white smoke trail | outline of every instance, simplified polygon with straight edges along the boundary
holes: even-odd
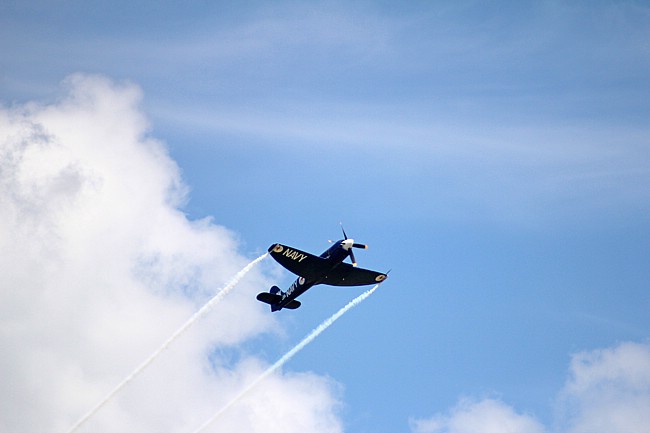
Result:
[[[265,371],[210,418],[192,433],[199,433],[209,426],[227,410],[263,380],[283,365],[307,345],[345,313],[352,308],[357,305],[371,295],[379,286],[379,283],[372,288],[358,296],[330,317],[323,322],[293,348],[283,356],[274,364]]]
[[[268,256],[267,252],[251,262],[236,274],[230,282],[205,304],[153,353],[118,385],[101,401],[90,411],[79,420],[67,433],[72,433],[76,431],[87,421],[93,416],[117,394],[121,390],[147,367],[182,334],[186,331],[200,318],[208,311],[220,302],[255,265]]]

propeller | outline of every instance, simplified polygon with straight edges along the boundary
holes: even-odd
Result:
[[[356,259],[354,255],[354,253],[352,249],[350,249],[350,256],[352,263],[352,264],[355,268],[357,265]]]
[[[368,247],[367,245],[359,243],[355,243],[353,239],[349,239],[341,223],[341,227],[343,234],[344,238],[343,245],[346,250],[349,250],[350,257],[352,262],[352,265],[356,267],[357,265],[356,259],[352,248],[367,249]]]

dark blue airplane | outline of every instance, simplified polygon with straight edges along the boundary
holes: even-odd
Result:
[[[318,257],[291,247],[280,244],[273,244],[268,250],[272,257],[281,265],[293,273],[299,276],[293,283],[286,292],[282,292],[277,286],[273,286],[269,292],[262,292],[257,295],[257,300],[269,304],[272,312],[278,311],[283,308],[292,309],[298,308],[302,304],[295,299],[313,286],[319,284],[323,284],[335,286],[360,286],[381,283],[387,278],[387,274],[356,267],[356,262],[352,248],[368,248],[363,244],[355,243],[353,239],[349,239],[343,230],[344,239],[334,242],[332,246]],[[351,258],[352,264],[342,263],[347,257]]]

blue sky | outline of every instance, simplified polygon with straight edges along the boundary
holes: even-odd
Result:
[[[232,232],[233,240],[222,248],[251,260],[276,241],[319,254],[337,236],[342,221],[349,235],[371,247],[356,255],[361,266],[391,272],[391,278],[371,298],[345,316],[283,368],[287,372],[309,372],[337,383],[333,392],[341,402],[336,412],[345,432],[453,432],[454,419],[495,402],[548,431],[578,431],[583,418],[563,415],[562,396],[570,392],[571,362],[580,353],[625,354],[626,343],[647,351],[650,326],[650,217],[650,7],[642,1],[445,2],[191,2],[26,2],[0,5],[0,96],[4,110],[22,110],[32,102],[57,105],[78,88],[70,74],[105,77],[114,88],[133,88],[137,116],[147,119],[140,135],[162,142],[188,191],[179,207],[190,222],[206,218]],[[319,287],[304,295],[301,310],[277,313],[272,334],[258,333],[214,352],[228,364],[253,355],[271,364],[315,326],[363,290]],[[263,265],[259,279],[288,287],[293,277],[270,262]]]

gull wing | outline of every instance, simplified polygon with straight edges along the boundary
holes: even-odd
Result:
[[[322,282],[324,284],[335,286],[358,286],[376,284],[383,282],[387,278],[387,274],[361,268],[355,267],[347,263],[341,263],[333,269],[327,274]]]
[[[321,277],[327,271],[329,264],[326,259],[314,255],[282,244],[273,244],[268,250],[271,256],[281,265],[291,272],[306,279],[316,279]]]

